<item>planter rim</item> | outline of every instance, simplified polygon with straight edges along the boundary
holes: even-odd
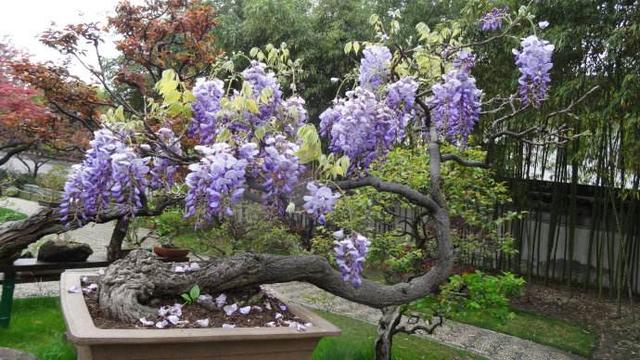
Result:
[[[68,289],[73,286],[81,287],[81,277],[86,276],[98,276],[98,272],[85,270],[68,270],[61,274],[60,283],[60,301],[67,329],[67,337],[70,342],[78,345],[101,344],[123,344],[128,343],[137,344],[215,342],[247,340],[264,340],[310,338],[318,338],[328,336],[339,336],[341,332],[339,328],[307,309],[295,304],[287,304],[290,311],[306,322],[310,322],[314,325],[301,332],[289,327],[283,327],[235,328],[231,329],[213,328],[159,329],[104,329],[96,327],[86,305],[83,292],[69,294]]]

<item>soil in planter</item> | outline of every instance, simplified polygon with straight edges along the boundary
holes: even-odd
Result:
[[[166,328],[200,328],[196,320],[209,319],[209,328],[222,328],[223,324],[232,325],[238,328],[243,327],[294,327],[298,324],[305,324],[304,320],[297,317],[289,311],[287,306],[271,295],[260,291],[256,294],[256,289],[226,292],[227,304],[237,304],[238,308],[234,313],[228,316],[222,308],[210,310],[199,304],[184,304],[182,308],[181,323]],[[105,314],[99,307],[97,291],[84,292],[85,301],[96,327],[106,329],[130,329],[135,328],[158,329],[154,326],[145,326],[140,322],[133,324],[114,319]],[[154,308],[159,308],[166,305],[171,306],[177,303],[183,304],[184,300],[180,298],[165,298],[163,299],[155,299],[148,305]],[[241,314],[240,307],[251,306],[249,314]],[[149,317],[148,320],[156,322],[161,319],[158,317]],[[305,326],[311,326],[308,322]]]

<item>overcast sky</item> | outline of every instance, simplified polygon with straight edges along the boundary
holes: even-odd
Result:
[[[118,0],[2,0],[0,4],[0,37],[7,36],[15,47],[25,50],[33,56],[34,60],[42,61],[53,60],[61,61],[63,57],[54,50],[45,46],[38,41],[39,35],[53,23],[61,27],[67,24],[83,22],[100,21],[104,23],[106,16],[113,13]],[[112,38],[108,38],[101,49],[101,54],[108,57],[116,54]],[[73,63],[69,71],[87,81],[91,80],[89,75],[79,64]],[[91,57],[91,62],[95,64],[95,58]]]

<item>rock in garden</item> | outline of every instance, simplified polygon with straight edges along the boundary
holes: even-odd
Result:
[[[78,262],[85,261],[93,252],[90,246],[86,244],[71,241],[57,240],[50,240],[43,244],[39,249],[37,257],[38,261],[59,262]]]

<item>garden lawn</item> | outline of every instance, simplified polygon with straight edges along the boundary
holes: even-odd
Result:
[[[0,329],[0,347],[14,348],[31,353],[42,360],[70,360],[75,359],[75,349],[64,339],[65,326],[60,307],[58,298],[46,297],[33,297],[35,298],[17,299],[13,303],[11,323],[9,329]]]
[[[11,221],[21,220],[27,218],[27,215],[7,208],[4,208],[0,207],[0,224],[2,224],[6,222]]]
[[[451,317],[453,320],[488,329],[526,339],[542,344],[548,345],[559,349],[586,357],[590,356],[596,344],[597,339],[597,335],[575,324],[525,311],[511,309],[515,316],[511,319],[501,321],[487,312],[479,311],[468,311],[463,314],[457,314]]]
[[[33,354],[42,360],[70,360],[75,359],[75,352],[73,348],[64,338],[65,326],[61,312],[58,298],[46,297],[15,299],[12,315],[12,321],[9,329],[0,329],[0,347],[8,347],[22,350]],[[319,312],[322,316],[342,329],[341,337],[323,339],[314,353],[313,360],[368,360],[372,358],[376,330],[374,326],[357,320],[325,312]],[[441,359],[483,359],[462,351],[441,345],[434,342],[414,336],[398,335],[394,338],[394,359],[398,360]]]
[[[329,337],[321,340],[313,355],[313,360],[368,360],[373,359],[373,346],[376,336],[376,329],[373,325],[346,317],[318,310],[313,310],[341,329],[343,334],[339,337]],[[474,359],[483,359],[482,357],[460,350],[445,346],[430,340],[414,336],[399,334],[394,336],[393,355],[393,360],[405,360],[424,359],[433,360]]]

